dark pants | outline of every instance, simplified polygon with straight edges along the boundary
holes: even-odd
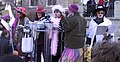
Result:
[[[58,43],[57,52],[56,56],[52,56],[52,62],[58,62],[64,49],[64,41],[63,43],[64,37],[64,33],[62,33],[60,32],[58,36]]]
[[[37,45],[37,62],[41,62],[41,53],[43,53],[43,58],[44,56],[44,46],[40,45]]]
[[[1,37],[0,38],[0,57],[5,56],[3,55],[10,53],[8,52],[9,50],[9,42],[7,38],[3,36]]]

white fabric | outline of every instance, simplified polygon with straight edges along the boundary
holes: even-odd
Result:
[[[112,24],[112,22],[108,19],[105,17],[104,18],[104,22],[100,23],[99,25],[92,19],[90,22],[88,30],[86,34],[89,34],[88,37],[91,38],[91,43],[90,47],[92,47],[94,38],[95,36],[96,35],[96,42],[102,41],[103,37],[103,35],[97,35],[96,34],[97,27],[98,26],[108,26],[108,30],[109,28]]]
[[[60,5],[54,5],[52,8],[52,12],[54,15],[54,11],[57,9],[63,13],[65,13],[65,9]]]
[[[51,17],[51,22],[53,22],[53,27],[59,27],[60,22],[60,18],[57,18]]]
[[[12,28],[12,26],[15,20],[15,18],[13,14],[11,9],[11,5],[10,4],[6,4],[5,9],[6,10],[10,11],[9,12],[10,18],[10,22],[9,23]]]
[[[0,31],[0,38],[1,36],[1,35],[3,31]]]
[[[5,20],[1,19],[1,22],[4,27],[9,31],[10,31],[10,26],[9,25]]]
[[[41,62],[44,62],[44,59],[42,51],[41,54]]]
[[[22,50],[21,48],[22,52],[29,53],[33,51],[33,38],[31,37],[27,37],[29,38],[24,37],[23,39],[22,37]],[[25,34],[25,36],[26,36],[26,35]]]
[[[83,4],[88,4],[86,3],[90,0],[81,0]]]

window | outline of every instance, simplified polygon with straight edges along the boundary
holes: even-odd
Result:
[[[47,6],[56,5],[56,1],[58,0],[29,0],[29,4],[30,8],[32,6],[39,6],[37,5]]]
[[[30,6],[37,6],[38,4],[38,0],[30,0]]]
[[[48,5],[56,5],[56,0],[48,0]]]
[[[39,2],[39,0],[29,0],[29,7],[35,7],[35,6],[38,6],[40,2]],[[41,0],[40,0],[41,1]]]

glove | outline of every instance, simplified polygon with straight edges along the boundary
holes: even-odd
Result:
[[[91,43],[91,38],[87,37],[86,40],[86,44],[90,45]]]

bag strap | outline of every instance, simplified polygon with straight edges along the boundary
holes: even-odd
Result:
[[[24,38],[27,38],[27,36],[25,32]]]
[[[29,33],[25,33],[24,38],[29,38],[30,37]]]

